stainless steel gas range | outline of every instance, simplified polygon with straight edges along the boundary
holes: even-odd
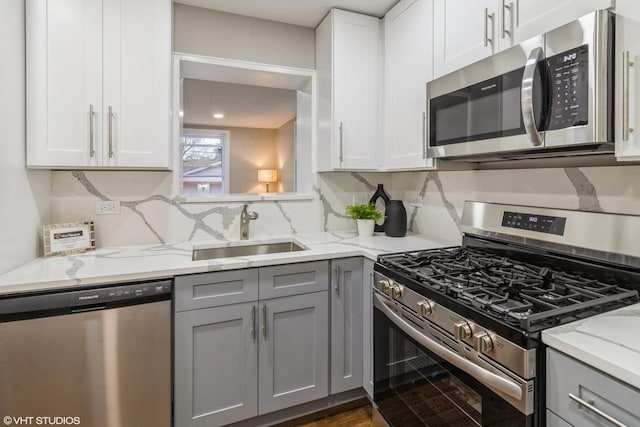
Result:
[[[464,234],[462,246],[440,249],[381,255],[374,268],[374,400],[376,408],[391,426],[544,426],[545,367],[544,347],[539,334],[544,329],[637,302],[640,289],[640,216],[622,215],[472,202],[465,202],[461,224]]]

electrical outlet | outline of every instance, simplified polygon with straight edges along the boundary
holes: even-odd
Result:
[[[96,201],[96,215],[120,215],[120,201],[114,200],[110,200],[106,201]]]

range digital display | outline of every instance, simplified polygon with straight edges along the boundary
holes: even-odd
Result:
[[[502,226],[507,227],[551,234],[559,235],[563,235],[566,222],[566,218],[523,213],[509,212],[505,211],[503,215]]]

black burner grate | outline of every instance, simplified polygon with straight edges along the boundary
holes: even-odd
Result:
[[[380,256],[378,261],[389,269],[453,298],[461,303],[475,308],[528,331],[534,328],[551,326],[562,323],[586,312],[593,313],[607,311],[609,305],[623,301],[630,303],[638,301],[638,292],[589,278],[496,255],[476,249],[459,247]]]

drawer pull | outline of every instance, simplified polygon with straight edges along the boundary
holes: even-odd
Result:
[[[612,424],[618,427],[628,427],[609,415],[603,412],[591,404],[576,396],[569,392],[568,396],[571,400],[575,401],[578,405],[583,407],[603,418]]]
[[[256,336],[256,305],[252,306],[251,313],[252,318],[251,321],[251,332],[252,338],[255,342]]]
[[[266,340],[267,336],[267,308],[266,304],[263,304],[262,309],[263,324],[262,328],[263,336]]]

